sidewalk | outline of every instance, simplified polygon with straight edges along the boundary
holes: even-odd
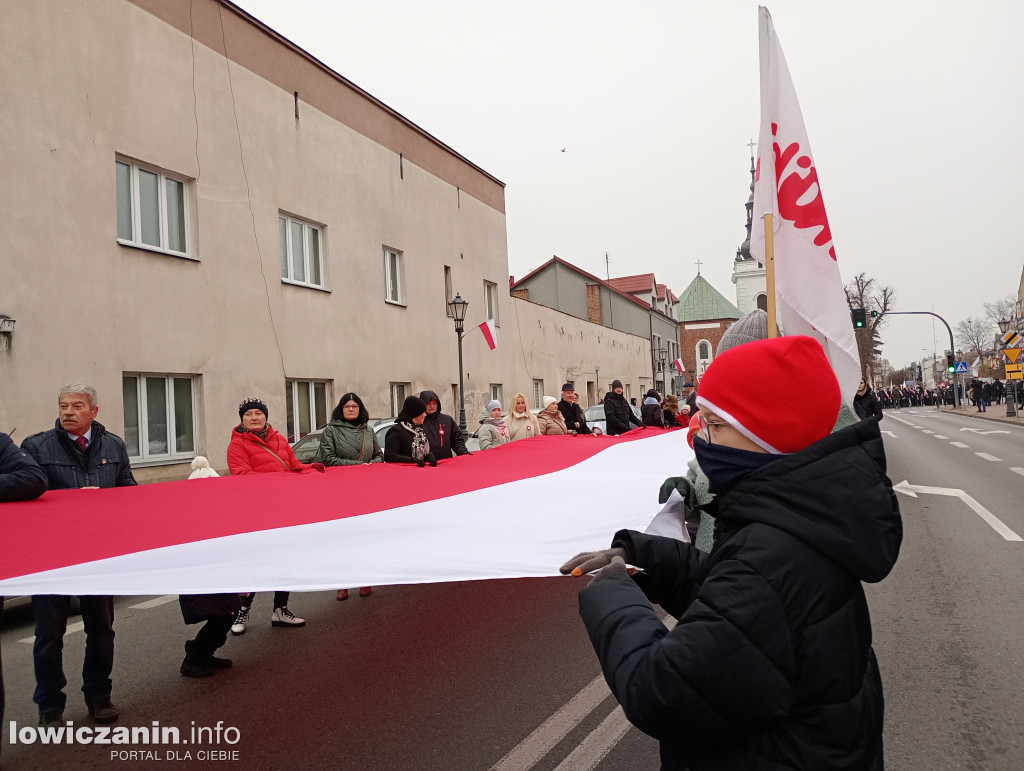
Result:
[[[977,418],[995,422],[1009,423],[1024,426],[1024,412],[1018,408],[1016,417],[1006,417],[1006,406],[1005,402],[997,405],[988,405],[985,413],[979,413],[973,405],[965,405],[961,410],[946,406],[939,408],[939,412]],[[929,410],[935,407],[922,407],[917,409]]]

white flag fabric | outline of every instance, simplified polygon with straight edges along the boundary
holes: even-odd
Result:
[[[970,367],[970,372],[971,376],[975,378],[979,376],[979,372],[981,359],[979,355],[975,360]]]
[[[767,8],[759,7],[761,118],[750,252],[762,267],[765,263],[764,215],[772,213],[776,296],[785,335],[811,335],[822,344],[839,382],[844,401],[851,403],[861,376],[861,362],[810,146],[793,83]]]

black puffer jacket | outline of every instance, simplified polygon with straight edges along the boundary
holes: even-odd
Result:
[[[577,403],[569,403],[563,399],[558,402],[558,409],[565,421],[567,430],[583,434],[592,434],[591,430],[587,425],[583,411]]]
[[[621,530],[614,543],[627,549],[627,561],[647,570],[632,580],[623,571],[597,577],[580,595],[580,610],[610,687],[632,723],[660,741],[663,769],[882,769],[883,692],[877,664],[871,645],[871,625],[861,581],[880,582],[895,565],[903,533],[895,495],[885,474],[885,458],[877,421],[863,421],[833,434],[799,453],[782,457],[752,473],[716,500],[722,532],[710,555],[675,540]],[[668,632],[649,603],[658,603],[679,619],[675,628]]]
[[[614,391],[610,391],[605,395],[604,404],[606,423],[606,434],[611,435],[618,435],[629,431],[632,424],[637,426],[641,425],[624,396]]]
[[[464,436],[459,426],[452,417],[441,412],[441,401],[434,391],[426,390],[419,393],[419,398],[425,403],[433,400],[438,402],[438,411],[433,414],[428,413],[422,426],[426,434],[431,452],[438,460],[457,456],[471,454],[467,449]]]
[[[880,421],[883,417],[883,412],[879,400],[873,391],[869,387],[863,395],[859,394],[854,395],[853,403],[854,409],[858,417],[862,420],[871,417],[877,417]]]
[[[7,434],[0,432],[0,502],[33,500],[43,494],[47,488],[46,475],[32,457],[17,447]]]
[[[34,458],[46,474],[49,489],[76,489],[88,486],[104,488],[136,485],[131,469],[125,444],[121,438],[106,431],[103,425],[95,421],[92,422],[91,442],[83,453],[71,440],[57,419],[54,429],[29,436],[22,442],[22,449]]]

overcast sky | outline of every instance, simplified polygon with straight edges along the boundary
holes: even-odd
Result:
[[[745,233],[750,138],[756,139],[759,119],[757,3],[737,0],[637,2],[530,0],[500,3],[454,0],[234,0],[253,15],[505,183],[509,270],[520,277],[555,254],[603,278],[607,252],[612,276],[651,272],[680,295],[700,268],[704,276],[733,303],[732,262]],[[1020,237],[1024,100],[1024,3],[1017,0],[961,2],[777,0],[768,4],[802,107],[844,281],[862,271],[897,290],[897,310],[934,310],[950,322],[983,314],[983,303],[1016,293],[1024,260]],[[930,317],[896,316],[887,324],[884,354],[897,368],[932,352],[933,334]],[[936,322],[937,350],[948,347],[948,333]]]

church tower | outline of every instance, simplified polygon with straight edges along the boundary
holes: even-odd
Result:
[[[736,288],[736,306],[742,316],[757,308],[767,310],[766,272],[751,255],[749,250],[752,228],[752,215],[754,203],[754,187],[755,165],[753,154],[750,163],[750,193],[746,206],[746,238],[737,250],[734,262],[732,280]]]

